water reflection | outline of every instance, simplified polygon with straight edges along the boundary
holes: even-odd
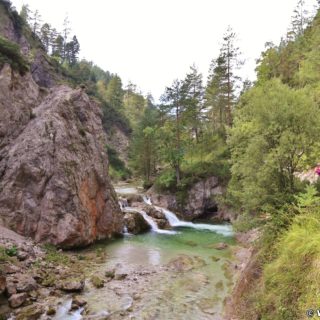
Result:
[[[149,249],[148,251],[149,263],[152,265],[160,265],[161,261],[161,254],[159,250],[155,249]]]

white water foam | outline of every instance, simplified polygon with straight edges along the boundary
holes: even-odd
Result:
[[[124,207],[124,212],[136,212],[142,215],[142,216],[145,220],[150,226],[152,231],[157,233],[164,234],[176,234],[177,232],[169,230],[167,230],[159,229],[157,223],[144,211],[136,208],[126,207],[125,209]]]
[[[167,209],[160,207],[152,205],[151,199],[150,198],[146,198],[146,200],[144,196],[144,199],[145,203],[151,205],[157,210],[163,213],[171,226],[174,227],[187,227],[200,230],[206,230],[215,232],[221,234],[225,236],[232,236],[233,234],[232,227],[229,225],[218,225],[204,224],[200,223],[200,224],[180,220],[174,213]]]

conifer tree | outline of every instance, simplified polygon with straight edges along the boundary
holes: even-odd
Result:
[[[40,30],[40,37],[41,41],[43,44],[46,50],[46,52],[49,52],[50,44],[51,28],[49,24],[48,23],[44,23]]]
[[[165,153],[166,153],[171,166],[175,170],[176,178],[177,185],[179,185],[181,180],[181,164],[183,156],[182,141],[181,142],[182,126],[182,114],[184,110],[183,101],[183,83],[179,80],[175,80],[171,87],[167,87],[164,94],[161,99],[165,104],[166,109],[168,114],[173,115],[174,119],[174,124],[172,129],[174,136],[173,141],[169,135],[167,141],[164,141],[165,149]]]
[[[223,43],[218,58],[212,62],[210,69],[211,70],[207,87],[206,94],[207,103],[209,103],[209,108],[211,107],[213,114],[216,114],[216,111],[219,111],[219,118],[220,125],[226,124],[226,125],[231,126],[232,122],[232,113],[236,100],[236,91],[239,87],[240,77],[236,75],[236,70],[244,63],[240,59],[240,51],[236,44],[236,34],[229,25],[229,27],[223,37]]]
[[[197,142],[198,142],[201,124],[201,120],[203,108],[203,100],[204,90],[202,82],[202,74],[199,73],[195,65],[190,67],[190,72],[187,74],[182,86],[183,102],[185,108],[184,113],[184,119],[187,125],[191,127],[191,130]]]

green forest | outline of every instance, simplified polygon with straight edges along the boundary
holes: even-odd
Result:
[[[254,246],[256,277],[243,298],[246,302],[239,312],[240,319],[258,319],[273,320],[304,319],[306,310],[318,307],[320,294],[320,235],[320,179],[313,183],[301,179],[300,175],[319,166],[320,156],[320,10],[308,14],[304,8],[304,1],[300,0],[293,14],[292,25],[279,44],[266,43],[265,49],[257,61],[256,80],[252,82],[240,78],[239,71],[245,62],[237,41],[237,33],[230,26],[221,38],[221,46],[218,56],[212,58],[206,80],[195,65],[191,65],[184,78],[175,80],[165,88],[159,102],[155,102],[151,94],[144,95],[133,82],[125,86],[118,74],[103,70],[92,62],[79,58],[80,44],[75,34],[71,36],[68,16],[64,22],[64,28],[60,33],[48,23],[43,23],[39,11],[31,11],[25,4],[19,15],[7,3],[6,8],[16,22],[17,28],[26,35],[36,48],[42,48],[56,73],[62,76],[60,82],[84,89],[102,108],[104,130],[111,136],[114,124],[121,129],[129,139],[128,162],[123,161],[118,151],[111,145],[104,146],[109,158],[109,173],[113,181],[142,181],[145,191],[152,187],[160,193],[176,195],[181,209],[185,203],[188,191],[194,184],[207,177],[216,176],[227,191],[218,199],[219,205],[229,207],[238,214],[233,226],[235,230],[243,233],[256,228],[261,231],[261,236]],[[7,63],[22,74],[26,73],[30,67],[28,60],[20,53],[18,45],[0,36],[0,67]]]

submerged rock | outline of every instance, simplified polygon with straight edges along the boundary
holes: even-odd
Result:
[[[197,256],[191,256],[183,254],[181,254],[176,258],[172,259],[168,264],[169,268],[175,271],[182,272],[190,271],[190,270],[204,266],[206,263],[203,259]]]
[[[228,244],[227,244],[223,242],[219,243],[218,243],[213,246],[214,249],[219,250],[223,250],[228,248],[229,247]]]

